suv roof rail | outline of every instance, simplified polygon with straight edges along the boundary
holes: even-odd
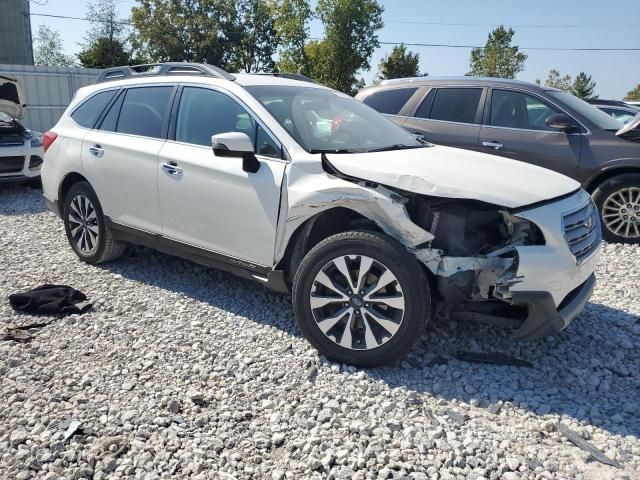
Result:
[[[166,63],[157,63],[114,67],[103,70],[99,75],[97,79],[97,83],[126,78],[141,76],[187,75],[205,75],[232,81],[235,80],[235,76],[216,66],[203,63],[175,62],[168,62]]]
[[[318,82],[308,77],[301,74],[296,73],[292,73],[282,72],[283,73],[275,72],[258,72],[251,75],[264,75],[295,80],[318,84]]]

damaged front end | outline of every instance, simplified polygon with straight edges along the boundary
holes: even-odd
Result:
[[[434,236],[433,240],[415,250],[415,254],[435,276],[439,301],[435,312],[441,317],[476,321],[504,327],[522,328],[528,316],[527,307],[513,305],[511,287],[523,280],[517,276],[519,261],[517,247],[544,244],[544,236],[538,227],[530,221],[519,217],[500,207],[473,200],[434,198],[408,194],[410,199],[406,206],[411,219]]]
[[[278,234],[277,260],[282,259],[290,237],[302,225],[313,225],[307,221],[323,211],[341,208],[363,215],[388,235],[396,239],[424,265],[433,276],[435,312],[438,317],[480,322],[515,329],[513,339],[536,340],[563,330],[582,310],[594,288],[593,268],[597,260],[598,245],[594,244],[591,256],[585,264],[579,265],[562,233],[563,214],[580,204],[581,212],[589,206],[590,198],[582,189],[564,196],[527,207],[506,207],[459,196],[444,197],[412,192],[347,175],[336,169],[325,156],[321,171],[312,176],[301,168],[314,168],[313,163],[295,165],[286,175],[287,189],[281,206],[287,217]]]

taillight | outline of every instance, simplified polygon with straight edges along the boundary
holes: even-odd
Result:
[[[44,152],[46,152],[56,139],[58,135],[52,131],[48,131],[44,133],[43,140],[43,146]]]

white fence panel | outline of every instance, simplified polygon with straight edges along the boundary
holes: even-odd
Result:
[[[18,79],[22,87],[27,105],[25,116],[22,122],[26,127],[36,131],[44,132],[54,126],[70,102],[77,90],[82,87],[94,83],[101,70],[97,69],[89,69],[74,67],[49,67],[25,65],[10,65],[0,64],[0,74]]]

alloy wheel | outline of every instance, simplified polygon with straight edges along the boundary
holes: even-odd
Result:
[[[79,194],[73,197],[69,205],[68,216],[69,228],[71,237],[76,246],[83,254],[88,255],[92,254],[97,249],[99,237],[99,228],[97,216],[95,208],[89,199],[84,195]]]
[[[636,187],[627,187],[616,191],[607,197],[603,204],[602,218],[607,228],[616,235],[626,238],[640,238],[640,188]]]
[[[390,340],[398,331],[403,321],[405,309],[405,297],[399,281],[390,269],[379,261],[364,255],[338,256],[324,265],[317,274],[314,280],[309,299],[312,312],[318,327],[326,337],[342,347],[355,350],[370,350],[378,347]]]

